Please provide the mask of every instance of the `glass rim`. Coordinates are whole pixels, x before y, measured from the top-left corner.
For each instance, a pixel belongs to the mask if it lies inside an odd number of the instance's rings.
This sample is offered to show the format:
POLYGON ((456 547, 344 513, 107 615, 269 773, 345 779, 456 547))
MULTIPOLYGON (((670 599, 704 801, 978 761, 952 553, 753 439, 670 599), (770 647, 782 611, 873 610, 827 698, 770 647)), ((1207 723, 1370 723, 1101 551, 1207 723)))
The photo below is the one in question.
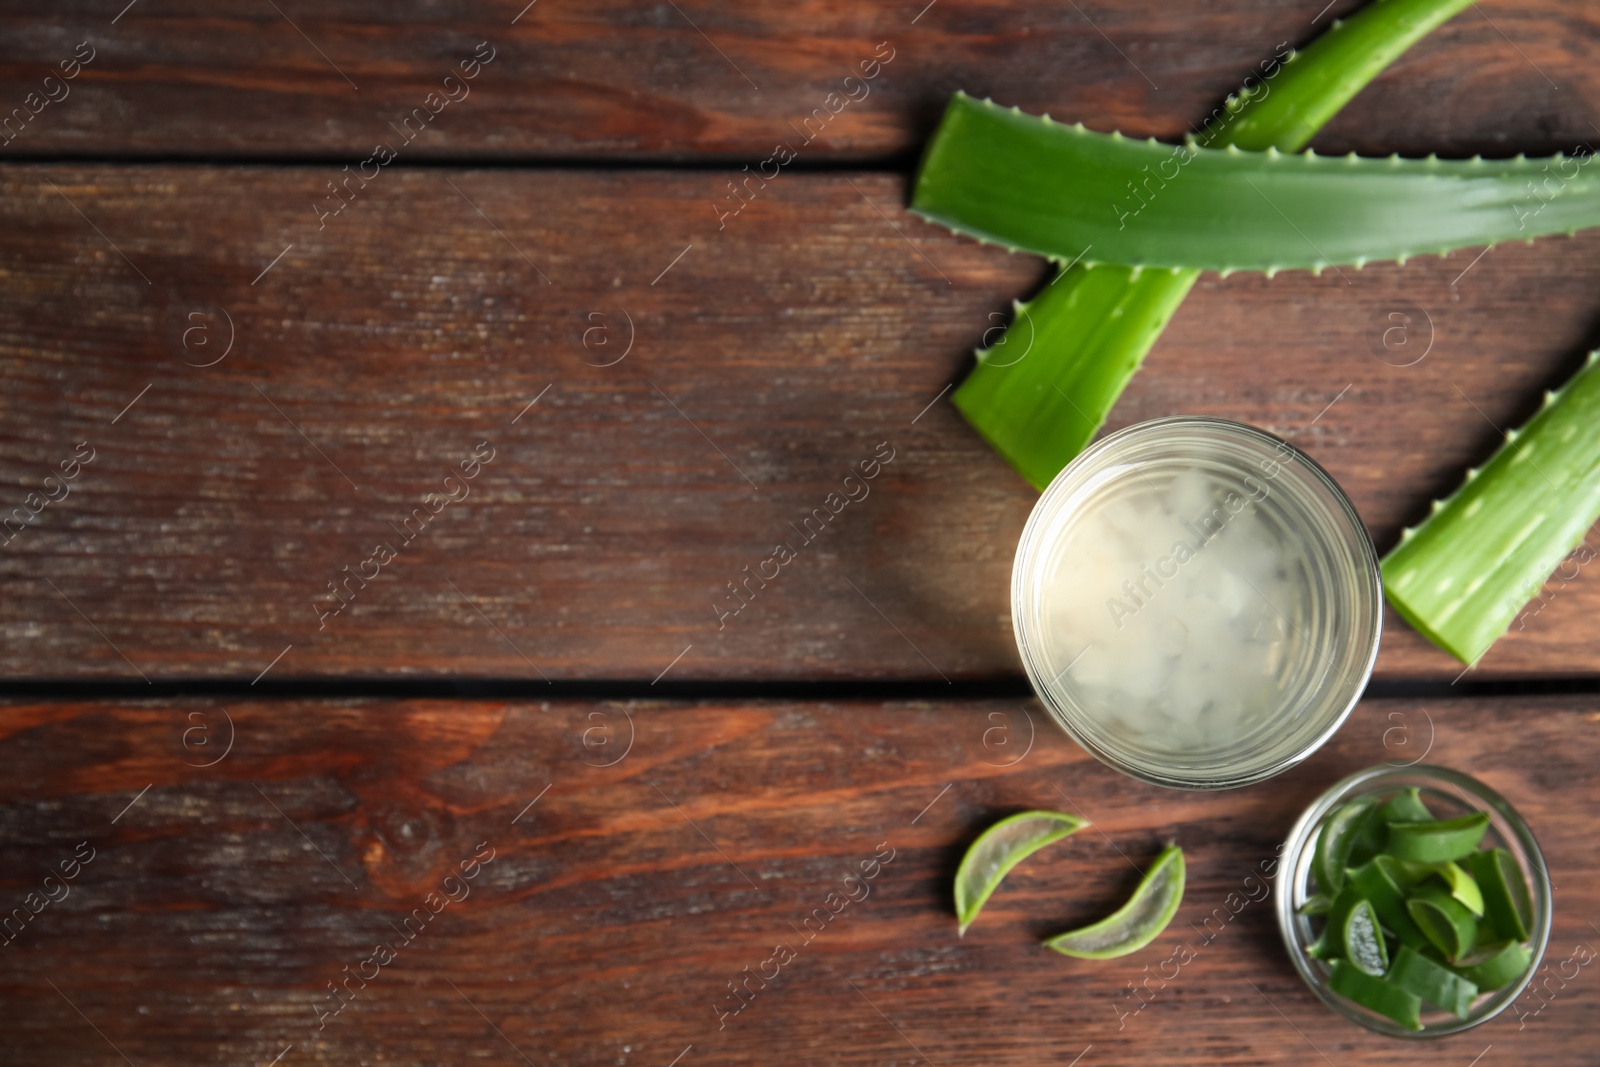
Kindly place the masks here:
POLYGON ((1451 768, 1430 764, 1405 765, 1379 764, 1356 772, 1333 784, 1308 805, 1285 838, 1274 889, 1274 910, 1282 940, 1295 970, 1317 998, 1337 1014, 1375 1033, 1415 1040, 1435 1039, 1466 1031, 1495 1018, 1519 998, 1541 966, 1553 925, 1553 888, 1544 856, 1527 822, 1506 798, 1478 778, 1451 768), (1513 841, 1529 862, 1517 859, 1529 881, 1533 897, 1536 927, 1529 939, 1532 951, 1529 967, 1519 980, 1491 993, 1488 999, 1466 1019, 1453 1018, 1419 1031, 1411 1031, 1345 1000, 1327 987, 1326 977, 1317 972, 1298 935, 1297 896, 1309 877, 1309 861, 1301 862, 1309 853, 1322 820, 1339 804, 1372 790, 1383 779, 1419 777, 1447 784, 1481 802, 1491 814, 1491 828, 1509 844, 1513 841), (1495 822, 1497 815, 1505 829, 1495 822))
POLYGON ((1377 553, 1354 506, 1336 480, 1304 450, 1260 427, 1234 420, 1202 415, 1173 415, 1130 424, 1092 443, 1055 475, 1034 506, 1020 536, 1012 570, 1011 609, 1014 635, 1029 683, 1050 717, 1079 745, 1104 764, 1137 779, 1170 788, 1207 791, 1244 787, 1273 777, 1297 765, 1323 746, 1341 727, 1359 701, 1375 665, 1381 638, 1384 599, 1377 553), (1216 432, 1232 438, 1292 451, 1284 465, 1303 469, 1302 480, 1322 492, 1354 535, 1339 543, 1353 552, 1356 568, 1352 589, 1372 605, 1364 632, 1353 633, 1353 641, 1364 641, 1367 647, 1356 669, 1361 677, 1342 706, 1332 705, 1320 729, 1292 752, 1269 763, 1232 775, 1204 775, 1181 771, 1165 773, 1134 764, 1096 741, 1072 723, 1073 703, 1064 698, 1042 662, 1043 652, 1035 648, 1026 615, 1032 604, 1028 583, 1045 547, 1044 533, 1076 479, 1093 470, 1106 453, 1132 438, 1190 427, 1216 432))

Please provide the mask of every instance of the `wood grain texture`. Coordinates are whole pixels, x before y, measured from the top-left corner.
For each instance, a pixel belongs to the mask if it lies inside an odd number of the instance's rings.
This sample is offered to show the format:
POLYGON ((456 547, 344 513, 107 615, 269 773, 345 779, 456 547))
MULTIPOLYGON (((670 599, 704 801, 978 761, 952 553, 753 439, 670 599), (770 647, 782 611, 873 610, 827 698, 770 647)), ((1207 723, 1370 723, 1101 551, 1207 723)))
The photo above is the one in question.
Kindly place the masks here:
POLYGON ((1257 875, 1306 803, 1346 773, 1389 759, 1468 767, 1517 806, 1539 838, 1557 888, 1550 974, 1582 943, 1593 947, 1600 892, 1593 846, 1598 743, 1593 699, 1364 703, 1325 751, 1263 787, 1206 796, 1147 787, 1096 764, 1033 709, 1011 704, 243 703, 167 702, 8 706, 0 718, 0 892, 11 909, 84 842, 93 852, 64 897, 30 919, 0 953, 9 1063, 178 1065, 355 1063, 622 1064, 802 1063, 1067 1064, 1092 1044, 1081 1064, 1224 1063, 1465 1064, 1492 1043, 1491 1062, 1577 1063, 1588 1057, 1600 992, 1592 967, 1550 982, 1548 996, 1463 1036, 1417 1045, 1360 1032, 1317 1003, 1288 966, 1268 900, 1224 906, 1231 893, 1259 895, 1257 875), (1190 882, 1175 924, 1141 955, 1095 964, 1054 956, 1036 939, 1112 908, 1167 839, 1185 847, 1190 882), (963 846, 996 816, 1031 806, 1083 811, 1096 825, 1019 867, 963 940, 956 939, 948 883, 963 846), (366 959, 432 891, 465 897, 442 908, 336 1016, 327 986, 366 959), (712 1004, 781 943, 797 956, 722 1029, 712 1004), (1127 987, 1187 942, 1198 956, 1133 1016, 1127 987), (864 860, 889 853, 856 903, 824 902, 864 860), (816 907, 838 910, 808 944, 795 930, 816 907), (445 880, 491 848, 494 856, 469 883, 445 880))
MULTIPOLYGON (((1304 43, 1357 4, 1336 0, 1330 10, 1289 0, 1236 0, 1187 8, 1179 19, 1162 0, 1064 5, 1031 0, 908 0, 875 4, 829 0, 757 5, 707 0, 675 4, 621 0, 497 0, 493 3, 433 0, 248 3, 187 0, 123 4, 68 0, 45 13, 12 0, 0 6, 0 32, 9 43, 0 71, 0 105, 17 109, 86 40, 95 54, 57 103, 36 105, 1 151, 7 155, 185 154, 206 157, 366 153, 485 40, 496 55, 460 103, 443 106, 405 155, 540 158, 765 158, 780 140, 799 146, 806 162, 915 152, 952 90, 959 89, 1104 128, 1174 138, 1201 120, 1281 43, 1304 43), (843 83, 886 41, 895 58, 865 87, 843 83), (860 102, 829 103, 829 94, 849 92, 860 102), (802 130, 820 107, 829 121, 802 130)), ((1600 79, 1586 58, 1600 29, 1593 7, 1554 0, 1501 0, 1480 13, 1469 12, 1430 36, 1333 124, 1319 145, 1415 152, 1567 148, 1590 138, 1600 79)))
MULTIPOLYGON (((1066 6, 1019 0, 761 5, 504 0, 62 3, 40 10, 0 1, 0 646, 0 677, 16 680, 475 678, 919 681, 1017 676, 1006 597, 1012 548, 1035 497, 940 399, 1042 265, 962 241, 905 215, 902 177, 806 167, 910 159, 955 88, 1129 133, 1178 137, 1283 41, 1304 42, 1350 6, 1235 0, 1174 15, 1160 1, 1066 6), (782 541, 800 550, 735 616, 728 590, 782 541), (885 43, 894 50, 863 98, 818 122, 831 94, 885 43), (730 183, 782 141, 800 147, 797 166, 735 198, 730 183), (810 541, 798 528, 867 464, 871 488, 810 541), (325 592, 383 542, 396 552, 333 616, 325 592), (454 103, 426 101, 486 40, 495 55, 454 103), (57 101, 29 101, 85 40, 95 52, 57 101), (438 106, 414 140, 390 125, 438 106), (354 178, 380 141, 398 158, 354 178), (441 159, 538 167, 411 166, 441 159)), ((911 1063, 1573 1063, 1588 1056, 1600 996, 1590 967, 1473 1034, 1419 1047, 1368 1036, 1325 1011, 1288 967, 1267 902, 1253 902, 1206 941, 1203 923, 1267 861, 1302 807, 1344 773, 1391 758, 1469 767, 1517 804, 1541 838, 1558 890, 1550 974, 1597 934, 1594 700, 1366 701, 1325 751, 1269 785, 1213 797, 1148 788, 1094 763, 1028 703, 214 700, 0 704, 0 998, 8 1024, 0 1064, 101 1065, 911 1063), (1186 847, 1191 883, 1177 924, 1143 955, 1096 966, 1047 955, 1037 938, 1106 912, 1167 839, 1186 847), (964 844, 995 816, 1034 805, 1082 810, 1097 826, 1019 868, 964 941, 955 939, 948 884, 964 844), (808 942, 797 928, 864 864, 889 855, 860 899, 808 942), (719 1024, 716 1006, 782 942, 799 951, 743 1011, 719 1024), (1128 987, 1187 940, 1200 954, 1134 1016, 1128 987), (381 942, 398 948, 344 1006, 332 992, 381 942), (61 899, 44 876, 86 856, 61 899)), ((1244 419, 1296 440, 1341 480, 1385 548, 1593 345, 1597 235, 1350 273, 1202 280, 1113 415, 1110 428, 1181 411, 1244 419)), ((1327 128, 1319 150, 1453 154, 1569 150, 1594 138, 1596 11, 1551 0, 1505 0, 1458 18, 1417 47, 1327 128)), ((1570 565, 1477 673, 1505 679, 1600 674, 1593 568, 1570 565)), ((1379 675, 1446 680, 1460 668, 1390 617, 1379 675)))
MULTIPOLYGON (((784 176, 719 230, 706 210, 717 176, 662 172, 386 171, 320 230, 309 207, 326 169, 47 166, 0 172, 0 265, 9 287, 0 322, 0 515, 10 515, 86 442, 94 453, 69 490, 0 547, 0 675, 31 678, 300 677, 420 674, 541 678, 813 678, 983 678, 1018 674, 1007 601, 1011 553, 1035 496, 939 398, 1012 297, 1038 282, 1039 263, 955 238, 902 213, 903 182, 887 175, 784 176), (484 441, 496 455, 437 517, 424 505, 484 441), (887 449, 866 498, 829 515, 851 469, 887 449), (798 553, 764 589, 749 577, 782 541, 798 553), (399 553, 367 587, 349 578, 382 542, 399 553), (335 580, 351 602, 329 619, 335 580)), ((1301 444, 1347 487, 1382 550, 1529 412, 1591 342, 1597 234, 1355 271, 1203 280, 1114 412, 1111 426, 1186 411, 1258 423, 1301 444), (1412 316, 1407 346, 1394 333, 1394 312, 1412 316)), ((1600 584, 1576 565, 1478 668, 1483 677, 1600 672, 1600 584)), ((1383 677, 1454 677, 1461 668, 1391 618, 1379 667, 1383 677)))

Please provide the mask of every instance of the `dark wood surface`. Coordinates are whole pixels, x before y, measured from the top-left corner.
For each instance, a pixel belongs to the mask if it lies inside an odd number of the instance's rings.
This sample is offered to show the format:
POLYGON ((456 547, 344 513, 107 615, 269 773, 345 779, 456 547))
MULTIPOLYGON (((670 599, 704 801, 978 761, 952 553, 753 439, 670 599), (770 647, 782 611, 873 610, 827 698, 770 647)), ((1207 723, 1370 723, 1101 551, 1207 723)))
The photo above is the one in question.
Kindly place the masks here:
MULTIPOLYGON (((94 59, 1 152, 10 155, 182 154, 203 157, 315 154, 360 160, 484 41, 494 56, 458 103, 446 104, 404 151, 407 157, 762 159, 783 139, 801 150, 799 163, 914 153, 955 88, 1108 128, 1173 138, 1200 121, 1281 43, 1302 44, 1360 3, 1259 0, 1188 6, 1178 18, 1164 0, 1045 4, 1030 0, 806 0, 785 4, 547 0, 363 2, 139 0, 118 17, 127 0, 66 0, 43 14, 35 5, 9 0, 0 7, 0 34, 9 42, 0 69, 0 102, 16 107, 87 40, 94 59), (892 60, 865 86, 843 83, 887 43, 892 60), (854 93, 860 100, 828 103, 829 93, 854 93), (819 107, 830 117, 803 127, 819 107)), ((1600 19, 1591 6, 1552 0, 1498 0, 1437 30, 1334 121, 1320 143, 1333 150, 1484 151, 1569 147, 1591 137, 1600 78, 1588 56, 1600 19)))
MULTIPOLYGON (((1199 121, 1280 41, 1305 42, 1355 3, 978 2, 586 3, 71 1, 48 8, 0 2, 0 108, 27 112, 0 139, 0 518, 32 506, 28 528, 0 532, 0 882, 16 928, 0 932, 0 1065, 577 1064, 1433 1064, 1589 1061, 1598 988, 1573 953, 1597 946, 1595 697, 1525 695, 1557 679, 1591 695, 1600 671, 1594 568, 1569 564, 1468 678, 1502 683, 1452 700, 1460 667, 1390 616, 1377 673, 1393 699, 1367 699, 1326 749, 1269 785, 1212 796, 1155 790, 1109 771, 1077 749, 1022 692, 1006 597, 1012 550, 1035 496, 958 418, 945 392, 1010 305, 1044 279, 1042 264, 953 237, 904 213, 907 171, 954 88, 1105 128, 1172 138, 1199 121), (1557 889, 1548 1002, 1444 1042, 1405 1045, 1366 1034, 1323 1009, 1289 968, 1267 901, 1252 901, 1209 942, 1199 927, 1268 860, 1303 806, 1346 772, 1423 755, 1480 776, 1516 803, 1542 841, 1557 889), (1108 911, 1167 839, 1186 848, 1191 882, 1177 921, 1148 952, 1095 966, 1045 953, 1037 938, 1108 911), (964 940, 955 938, 949 881, 964 845, 995 816, 1037 805, 1083 811, 1096 826, 1019 867, 964 940), (433 893, 459 893, 337 1014, 330 990, 433 893), (813 543, 794 528, 887 444, 894 456, 813 543), (808 944, 795 927, 885 849, 871 889, 808 944), (768 988, 720 1029, 716 1006, 781 943, 799 950, 768 988), (400 549, 338 615, 320 595, 382 541, 400 549), (734 216, 728 184, 783 142, 798 156, 734 216), (783 539, 801 550, 735 617, 727 591, 783 539), (1135 1016, 1129 988, 1186 942, 1199 954, 1135 1016), (867 95, 817 122, 846 78, 887 47, 867 95), (467 98, 439 106, 435 93, 486 42, 467 98), (426 501, 464 461, 475 474, 460 502, 426 501), (30 499, 64 463, 76 473, 63 500, 30 499), (394 695, 412 684, 488 693, 473 700, 394 695), (393 126, 420 107, 439 111, 409 143, 393 126), (393 159, 333 193, 382 144, 393 159), (87 41, 94 57, 63 83, 60 68, 87 41), (681 699, 633 700, 659 678, 681 699)), ((1344 483, 1383 550, 1597 344, 1595 234, 1336 275, 1203 278, 1111 416, 1111 428, 1181 411, 1245 419, 1297 441, 1344 483)), ((1327 127, 1319 151, 1455 155, 1569 151, 1600 139, 1594 8, 1550 0, 1498 0, 1462 14, 1409 53, 1327 127)))
POLYGON ((62 899, 36 914, 0 955, 8 1021, 5 1062, 72 1065, 267 1064, 511 1064, 818 1063, 1036 1064, 1230 1063, 1466 1064, 1492 1045, 1481 1064, 1586 1061, 1600 992, 1591 972, 1550 982, 1550 995, 1467 1034, 1421 1045, 1369 1035, 1328 1012, 1290 970, 1258 874, 1304 806, 1341 776, 1374 763, 1417 759, 1471 769, 1511 800, 1536 831, 1557 890, 1551 974, 1580 946, 1600 943, 1592 822, 1599 751, 1592 700, 1364 702, 1329 747, 1267 788, 1189 795, 1142 785, 1099 765, 1021 702, 752 704, 321 702, 217 705, 200 701, 12 705, 0 751, 5 907, 17 905, 85 841, 94 854, 62 899), (1146 953, 1096 964, 1042 950, 1037 938, 1106 912, 1168 839, 1185 848, 1190 881, 1176 921, 1146 953), (1029 860, 1009 877, 964 939, 957 940, 948 892, 962 846, 995 816, 1032 806, 1082 811, 1095 826, 1029 860), (356 969, 432 891, 466 897, 445 907, 335 1016, 327 984, 356 969), (782 943, 796 955, 723 1029, 713 1005, 782 943), (1186 943, 1197 955, 1135 1015, 1128 987, 1186 943), (815 907, 839 909, 808 945, 795 930, 815 907), (888 857, 864 891, 843 877, 876 855, 888 857), (466 883, 445 880, 491 848, 494 858, 466 883))
MULTIPOLYGON (((940 398, 991 319, 1041 277, 1038 262, 956 238, 902 212, 903 181, 875 173, 797 176, 718 230, 707 208, 719 185, 715 173, 406 170, 383 174, 319 231, 309 205, 327 169, 47 165, 0 172, 0 267, 11 280, 0 339, 7 386, 0 407, 0 494, 14 508, 84 440, 96 451, 70 492, 0 548, 1 674, 37 678, 255 678, 288 646, 273 678, 411 674, 651 680, 676 660, 673 678, 1016 678, 1007 595, 1013 548, 1035 496, 940 398), (407 545, 396 529, 483 440, 496 452, 467 491, 407 545), (886 442, 894 460, 809 543, 804 520, 886 442), (381 540, 400 554, 338 617, 322 619, 329 584, 361 566, 381 540), (740 613, 727 583, 742 583, 782 540, 799 553, 740 613)), ((1244 419, 1300 442, 1346 486, 1382 550, 1528 414, 1592 342, 1598 234, 1356 271, 1203 280, 1112 414, 1112 426, 1185 411, 1244 419), (1413 316, 1411 349, 1382 347, 1391 312, 1413 316)), ((1600 584, 1576 565, 1479 665, 1484 677, 1597 674, 1600 584)), ((1379 676, 1452 679, 1462 668, 1390 616, 1379 676)))

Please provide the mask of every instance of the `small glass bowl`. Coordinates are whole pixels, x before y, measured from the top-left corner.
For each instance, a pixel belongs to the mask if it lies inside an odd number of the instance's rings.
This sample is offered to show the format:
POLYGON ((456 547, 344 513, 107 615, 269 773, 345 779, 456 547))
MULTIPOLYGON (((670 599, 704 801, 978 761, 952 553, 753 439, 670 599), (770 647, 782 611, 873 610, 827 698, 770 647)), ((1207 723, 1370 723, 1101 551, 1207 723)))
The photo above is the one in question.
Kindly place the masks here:
POLYGON ((1133 777, 1172 788, 1221 789, 1253 784, 1289 769, 1317 750, 1342 724, 1364 689, 1376 659, 1382 620, 1381 580, 1374 546, 1354 508, 1332 477, 1302 451, 1262 429, 1232 421, 1200 416, 1176 416, 1139 423, 1105 437, 1084 450, 1054 478, 1033 509, 1019 543, 1012 576, 1012 619, 1020 656, 1035 691, 1051 716, 1076 742, 1102 762, 1133 777), (1188 472, 1201 472, 1213 488, 1259 509, 1258 521, 1270 527, 1286 549, 1285 570, 1300 595, 1292 617, 1268 599, 1293 635, 1278 669, 1276 703, 1234 737, 1201 745, 1153 730, 1131 731, 1112 708, 1078 684, 1074 665, 1096 654, 1056 623, 1067 597, 1083 596, 1079 575, 1098 573, 1074 541, 1107 508, 1174 484, 1188 472))
POLYGON ((1294 967, 1318 998, 1340 1015, 1374 1032, 1405 1038, 1433 1038, 1461 1032, 1492 1019, 1517 999, 1539 968, 1549 938, 1552 916, 1552 890, 1542 853, 1529 828, 1508 801, 1479 780, 1448 768, 1426 765, 1402 767, 1383 765, 1365 769, 1335 784, 1310 805, 1292 829, 1285 844, 1276 882, 1274 901, 1280 931, 1294 967), (1313 919, 1296 911, 1311 896, 1311 864, 1318 828, 1328 813, 1349 800, 1368 795, 1388 795, 1416 786, 1430 809, 1438 819, 1457 818, 1478 809, 1489 813, 1490 823, 1483 846, 1507 849, 1518 862, 1529 881, 1533 914, 1530 966, 1522 979, 1501 989, 1479 995, 1466 1020, 1424 1002, 1421 1031, 1410 1030, 1335 993, 1327 987, 1331 965, 1307 956, 1306 947, 1313 942, 1313 919))

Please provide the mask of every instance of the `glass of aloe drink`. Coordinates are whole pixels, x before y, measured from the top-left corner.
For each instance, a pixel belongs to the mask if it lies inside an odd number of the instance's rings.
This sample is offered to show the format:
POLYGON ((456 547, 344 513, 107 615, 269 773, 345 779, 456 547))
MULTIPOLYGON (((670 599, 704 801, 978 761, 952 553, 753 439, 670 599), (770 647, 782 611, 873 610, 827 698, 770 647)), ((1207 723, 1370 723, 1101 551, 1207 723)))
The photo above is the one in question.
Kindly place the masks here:
POLYGON ((1141 423, 1111 434, 1083 452, 1050 483, 1026 523, 1013 569, 1012 614, 1019 651, 1035 691, 1053 718, 1084 748, 1117 770, 1160 785, 1192 789, 1233 788, 1266 779, 1299 763, 1337 730, 1362 692, 1377 656, 1382 602, 1377 556, 1353 506, 1330 476, 1298 448, 1256 427, 1214 418, 1183 416, 1141 423))

